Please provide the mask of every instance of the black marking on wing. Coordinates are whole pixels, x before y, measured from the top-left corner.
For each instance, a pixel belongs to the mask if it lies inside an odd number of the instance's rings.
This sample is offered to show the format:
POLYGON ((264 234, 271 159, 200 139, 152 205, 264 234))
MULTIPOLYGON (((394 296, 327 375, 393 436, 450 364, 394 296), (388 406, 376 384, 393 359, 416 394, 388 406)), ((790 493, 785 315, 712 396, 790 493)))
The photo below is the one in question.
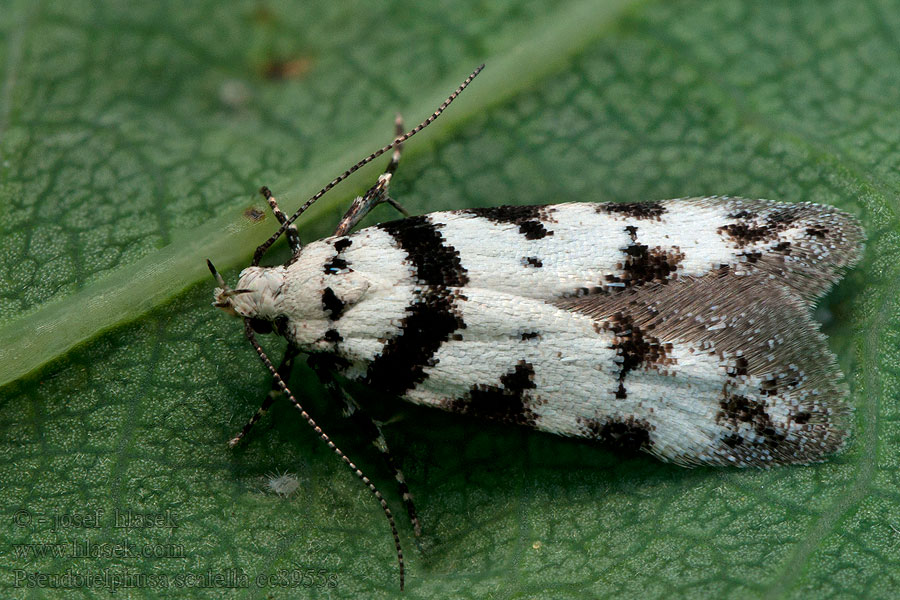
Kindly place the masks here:
POLYGON ((760 222, 756 213, 741 211, 728 216, 739 221, 717 228, 720 234, 729 238, 740 248, 754 243, 774 240, 780 232, 790 228, 799 216, 797 208, 789 207, 765 216, 764 220, 760 222))
POLYGON ((650 432, 655 428, 647 421, 630 415, 623 418, 591 419, 578 419, 586 437, 598 440, 615 449, 629 453, 634 453, 643 449, 648 449, 654 445, 650 437, 650 432))
POLYGON ((804 424, 808 423, 811 417, 811 413, 806 411, 800 411, 793 416, 793 421, 798 424, 804 424))
POLYGON ((456 314, 455 303, 459 294, 445 290, 433 290, 425 293, 406 309, 406 317, 402 320, 400 334, 386 342, 381 352, 370 364, 364 382, 392 394, 401 395, 427 378, 423 367, 437 364, 434 355, 443 343, 448 340, 454 331, 466 327, 462 318, 456 314))
POLYGON ((744 438, 737 434, 730 434, 722 439, 722 443, 728 447, 732 449, 742 445, 744 442, 744 438))
POLYGON ((434 356, 443 343, 449 340, 457 330, 464 329, 465 325, 456 307, 457 302, 466 301, 456 288, 464 286, 468 281, 466 270, 461 264, 458 251, 444 241, 439 225, 432 224, 426 217, 420 216, 383 224, 379 226, 393 236, 399 247, 406 252, 418 288, 414 300, 406 309, 398 335, 386 341, 381 352, 369 365, 364 382, 392 394, 401 395, 428 377, 423 368, 437 364, 434 356))
POLYGON ((781 242, 773 247, 773 250, 786 256, 791 255, 791 242, 785 241, 781 242))
POLYGON ((352 271, 349 266, 350 263, 340 255, 345 249, 352 245, 352 241, 346 237, 343 237, 336 240, 333 245, 333 246, 337 254, 324 264, 324 272, 327 274, 335 274, 345 270, 349 270, 352 271))
POLYGON ((417 216, 382 224, 378 226, 392 235, 398 244, 407 254, 408 259, 415 268, 415 276, 420 284, 435 286, 464 286, 468 281, 466 270, 461 264, 458 251, 452 246, 445 244, 438 227, 433 224, 424 216, 417 216))
MULTIPOLYGON (((733 394, 725 387, 720 405, 720 410, 716 417, 716 422, 733 430, 737 429, 743 423, 749 424, 753 429, 755 434, 762 438, 761 445, 768 447, 778 447, 785 439, 787 435, 778 431, 763 402, 737 394, 733 394)), ((731 447, 743 444, 747 441, 735 432, 722 441, 731 447)), ((760 445, 759 441, 753 443, 760 445)))
POLYGON ((801 381, 801 374, 796 370, 789 369, 791 368, 768 374, 762 381, 760 385, 759 392, 761 396, 775 396, 789 393, 793 389, 800 385, 801 381))
POLYGON ((617 350, 617 355, 620 359, 619 383, 615 398, 622 399, 627 398, 627 391, 625 385, 626 376, 630 371, 645 367, 660 367, 673 363, 668 356, 672 349, 672 344, 661 344, 660 340, 650 335, 635 324, 631 315, 620 313, 615 313, 602 326, 613 333, 614 339, 611 348, 617 350))
POLYGON ((342 337, 337 330, 333 329, 329 329, 324 333, 323 339, 327 342, 336 344, 344 339, 342 337))
POLYGON ((525 266, 536 268, 540 268, 544 266, 542 262, 539 258, 529 256, 522 259, 525 266))
POLYGON ((727 367, 726 370, 728 376, 733 377, 745 376, 748 374, 749 362, 745 357, 741 356, 736 358, 733 364, 727 367))
POLYGON ((521 359, 513 370, 500 377, 500 386, 480 384, 473 386, 464 397, 451 400, 446 403, 446 408, 451 411, 501 422, 534 426, 537 417, 533 411, 526 396, 526 390, 535 389, 533 365, 521 359))
POLYGON ((634 226, 627 226, 623 228, 628 232, 632 240, 632 244, 621 249, 625 256, 624 261, 616 266, 621 270, 621 275, 608 275, 604 278, 610 283, 623 283, 625 288, 637 286, 656 281, 665 283, 672 279, 684 260, 685 256, 677 246, 667 250, 660 247, 650 248, 646 245, 637 243, 637 234, 638 228, 634 226))
POLYGON ((335 274, 340 272, 349 268, 349 263, 345 259, 335 256, 325 263, 323 269, 325 274, 335 274))
POLYGON ((667 211, 666 207, 658 202, 630 203, 620 203, 608 202, 597 205, 597 213, 617 213, 629 217, 639 219, 657 219, 667 211))
POLYGON ((326 287, 323 291, 322 296, 322 303, 323 309, 328 315, 330 320, 334 321, 339 320, 341 316, 346 304, 339 298, 330 287, 326 287))
POLYGON ((546 229, 544 225, 546 218, 546 207, 540 206, 498 206, 467 209, 463 212, 477 216, 496 223, 509 223, 519 226, 519 233, 529 240, 538 240, 554 233, 546 229))
POLYGON ((830 231, 828 228, 820 225, 814 225, 816 226, 808 227, 806 230, 807 235, 824 239, 829 235, 830 231))

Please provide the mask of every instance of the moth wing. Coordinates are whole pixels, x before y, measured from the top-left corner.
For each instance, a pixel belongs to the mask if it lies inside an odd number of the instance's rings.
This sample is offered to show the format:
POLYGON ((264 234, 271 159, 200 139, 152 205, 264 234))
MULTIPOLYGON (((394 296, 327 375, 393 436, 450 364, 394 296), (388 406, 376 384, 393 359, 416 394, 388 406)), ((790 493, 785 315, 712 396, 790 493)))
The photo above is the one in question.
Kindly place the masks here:
MULTIPOLYGON (((593 318, 598 328, 612 331, 622 367, 630 366, 631 370, 623 380, 623 392, 635 392, 643 369, 659 368, 660 357, 665 355, 667 371, 675 378, 660 398, 647 398, 656 413, 666 410, 667 416, 652 429, 650 446, 643 448, 665 460, 686 464, 732 464, 742 466, 814 462, 841 448, 848 435, 851 410, 844 400, 848 394, 835 360, 802 298, 762 277, 735 278, 719 275, 681 280, 614 295, 600 294, 556 301, 555 306, 593 318), (635 360, 635 354, 653 353, 656 344, 656 366, 635 360), (703 370, 703 364, 719 367, 703 370)), ((647 415, 617 415, 619 423, 647 415)))
POLYGON ((714 229, 734 251, 740 262, 737 266, 729 265, 740 276, 750 274, 764 274, 773 276, 775 281, 810 301, 822 296, 841 277, 844 270, 858 262, 861 256, 864 233, 858 221, 847 213, 831 206, 809 203, 786 203, 744 198, 718 198, 714 197, 668 201, 672 203, 683 202, 720 209, 724 214, 724 221, 714 229))
MULTIPOLYGON (((842 270, 859 260, 863 233, 856 219, 832 206, 725 197, 677 199, 650 203, 573 203, 542 206, 506 206, 433 213, 411 225, 405 224, 405 240, 436 235, 465 270, 468 285, 549 301, 578 292, 605 291, 616 292, 686 277, 699 277, 726 269, 731 276, 768 275, 777 283, 810 301, 822 295, 840 278, 842 270)), ((440 253, 417 258, 423 267, 441 267, 440 253)))

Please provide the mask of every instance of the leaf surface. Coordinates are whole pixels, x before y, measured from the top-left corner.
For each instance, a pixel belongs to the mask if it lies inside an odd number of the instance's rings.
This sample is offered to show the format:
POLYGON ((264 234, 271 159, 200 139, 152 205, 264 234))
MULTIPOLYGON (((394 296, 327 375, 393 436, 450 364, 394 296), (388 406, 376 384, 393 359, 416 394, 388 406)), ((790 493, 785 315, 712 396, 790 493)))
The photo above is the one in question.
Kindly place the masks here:
MULTIPOLYGON (((833 204, 860 216, 869 236, 864 261, 822 302, 817 313, 850 383, 857 419, 849 451, 820 465, 767 470, 683 469, 570 440, 487 424, 360 394, 388 420, 387 435, 414 493, 426 533, 418 549, 388 472, 343 420, 308 371, 299 368, 290 382, 325 429, 385 493, 399 521, 407 559, 407 597, 780 597, 891 597, 900 577, 900 496, 897 492, 900 323, 897 196, 900 189, 900 8, 894 1, 813 1, 776 5, 730 2, 456 2, 445 6, 417 3, 38 2, 9 0, 0 19, 0 388, 0 585, 6 597, 99 597, 117 581, 127 595, 257 597, 390 597, 396 595, 397 571, 387 525, 372 497, 284 403, 278 403, 239 449, 224 444, 253 412, 269 388, 265 372, 234 321, 209 307, 212 285, 203 260, 210 257, 230 281, 274 228, 271 215, 256 221, 256 188, 268 184, 291 210, 342 170, 390 139, 395 110, 411 125, 428 115, 473 67, 485 61, 487 69, 434 126, 409 142, 391 193, 415 214, 460 207, 571 201, 633 201, 718 193, 833 204), (116 515, 163 515, 150 526, 116 528, 116 515), (285 473, 300 486, 285 498, 270 484, 285 473), (34 573, 71 575, 40 581, 34 573)), ((348 200, 377 177, 382 161, 332 192, 302 221, 305 240, 328 234, 348 200)), ((394 217, 381 207, 366 223, 394 217)), ((272 355, 280 355, 278 340, 265 340, 272 355)))

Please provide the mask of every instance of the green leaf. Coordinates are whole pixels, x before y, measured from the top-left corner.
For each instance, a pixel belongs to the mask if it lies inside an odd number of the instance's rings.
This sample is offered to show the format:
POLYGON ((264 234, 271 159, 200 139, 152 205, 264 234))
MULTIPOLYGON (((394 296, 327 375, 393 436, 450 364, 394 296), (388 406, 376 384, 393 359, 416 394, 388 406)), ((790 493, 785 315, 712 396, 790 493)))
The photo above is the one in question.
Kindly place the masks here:
MULTIPOLYGON (((7 0, 0 17, 0 413, 0 584, 4 597, 100 596, 117 581, 127 595, 219 597, 229 582, 236 597, 384 597, 396 595, 397 569, 387 523, 369 493, 283 402, 278 404, 236 451, 224 446, 267 394, 267 376, 236 322, 214 310, 204 258, 211 258, 230 281, 274 228, 272 217, 252 219, 256 188, 267 183, 290 210, 344 169, 390 139, 395 110, 411 124, 425 117, 478 63, 487 69, 436 124, 408 143, 391 194, 415 212, 491 204, 656 199, 689 195, 727 194, 833 204, 860 216, 869 236, 865 259, 818 309, 849 382, 858 417, 850 450, 820 465, 767 470, 681 469, 646 458, 623 457, 582 442, 481 423, 361 393, 390 422, 386 433, 415 496, 426 534, 417 548, 390 476, 304 368, 290 382, 325 429, 382 490, 398 519, 408 568, 406 597, 892 597, 900 576, 900 496, 896 479, 900 321, 897 202, 900 185, 900 7, 892 2, 810 1, 776 5, 738 2, 516 2, 392 3, 42 2, 7 0), (163 522, 128 529, 113 526, 119 515, 162 515, 163 522), (286 498, 272 492, 271 481, 287 472, 300 486, 286 498), (257 587, 258 575, 284 576, 257 587)), ((380 161, 334 191, 303 220, 304 239, 326 235, 351 197, 378 176, 380 161)), ((368 223, 394 216, 381 207, 368 223)), ((264 340, 273 356, 281 351, 277 340, 264 340)))

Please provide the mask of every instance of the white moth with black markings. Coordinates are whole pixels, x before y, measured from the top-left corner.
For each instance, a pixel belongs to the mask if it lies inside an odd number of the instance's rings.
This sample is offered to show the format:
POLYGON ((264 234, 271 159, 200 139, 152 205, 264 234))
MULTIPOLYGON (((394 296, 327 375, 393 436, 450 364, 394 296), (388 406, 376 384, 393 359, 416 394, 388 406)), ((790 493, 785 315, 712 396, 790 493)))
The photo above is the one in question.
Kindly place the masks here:
POLYGON ((481 69, 477 69, 421 126, 399 137, 337 178, 287 219, 265 187, 263 191, 282 227, 256 251, 253 265, 242 272, 236 289, 229 289, 220 278, 215 305, 245 319, 245 332, 274 376, 273 393, 231 444, 237 444, 278 395, 285 394, 329 445, 344 459, 377 497, 391 522, 403 582, 403 562, 398 534, 386 502, 368 479, 344 456, 302 408, 285 384, 294 358, 303 352, 316 372, 366 430, 393 468, 417 536, 420 530, 410 495, 377 425, 340 391, 334 373, 418 404, 563 435, 600 440, 682 465, 762 466, 814 462, 841 448, 851 428, 847 389, 823 335, 811 317, 812 305, 860 257, 863 232, 854 218, 829 206, 724 197, 687 198, 648 203, 582 203, 466 209, 410 217, 349 233, 374 205, 384 201, 400 208, 386 193, 404 141, 435 119, 481 69), (317 199, 353 171, 393 147, 394 157, 385 173, 364 196, 357 198, 332 237, 302 246, 292 222, 317 199), (290 342, 281 366, 275 369, 253 335, 273 331, 290 342), (263 253, 284 232, 294 253, 286 265, 258 267, 263 253))

